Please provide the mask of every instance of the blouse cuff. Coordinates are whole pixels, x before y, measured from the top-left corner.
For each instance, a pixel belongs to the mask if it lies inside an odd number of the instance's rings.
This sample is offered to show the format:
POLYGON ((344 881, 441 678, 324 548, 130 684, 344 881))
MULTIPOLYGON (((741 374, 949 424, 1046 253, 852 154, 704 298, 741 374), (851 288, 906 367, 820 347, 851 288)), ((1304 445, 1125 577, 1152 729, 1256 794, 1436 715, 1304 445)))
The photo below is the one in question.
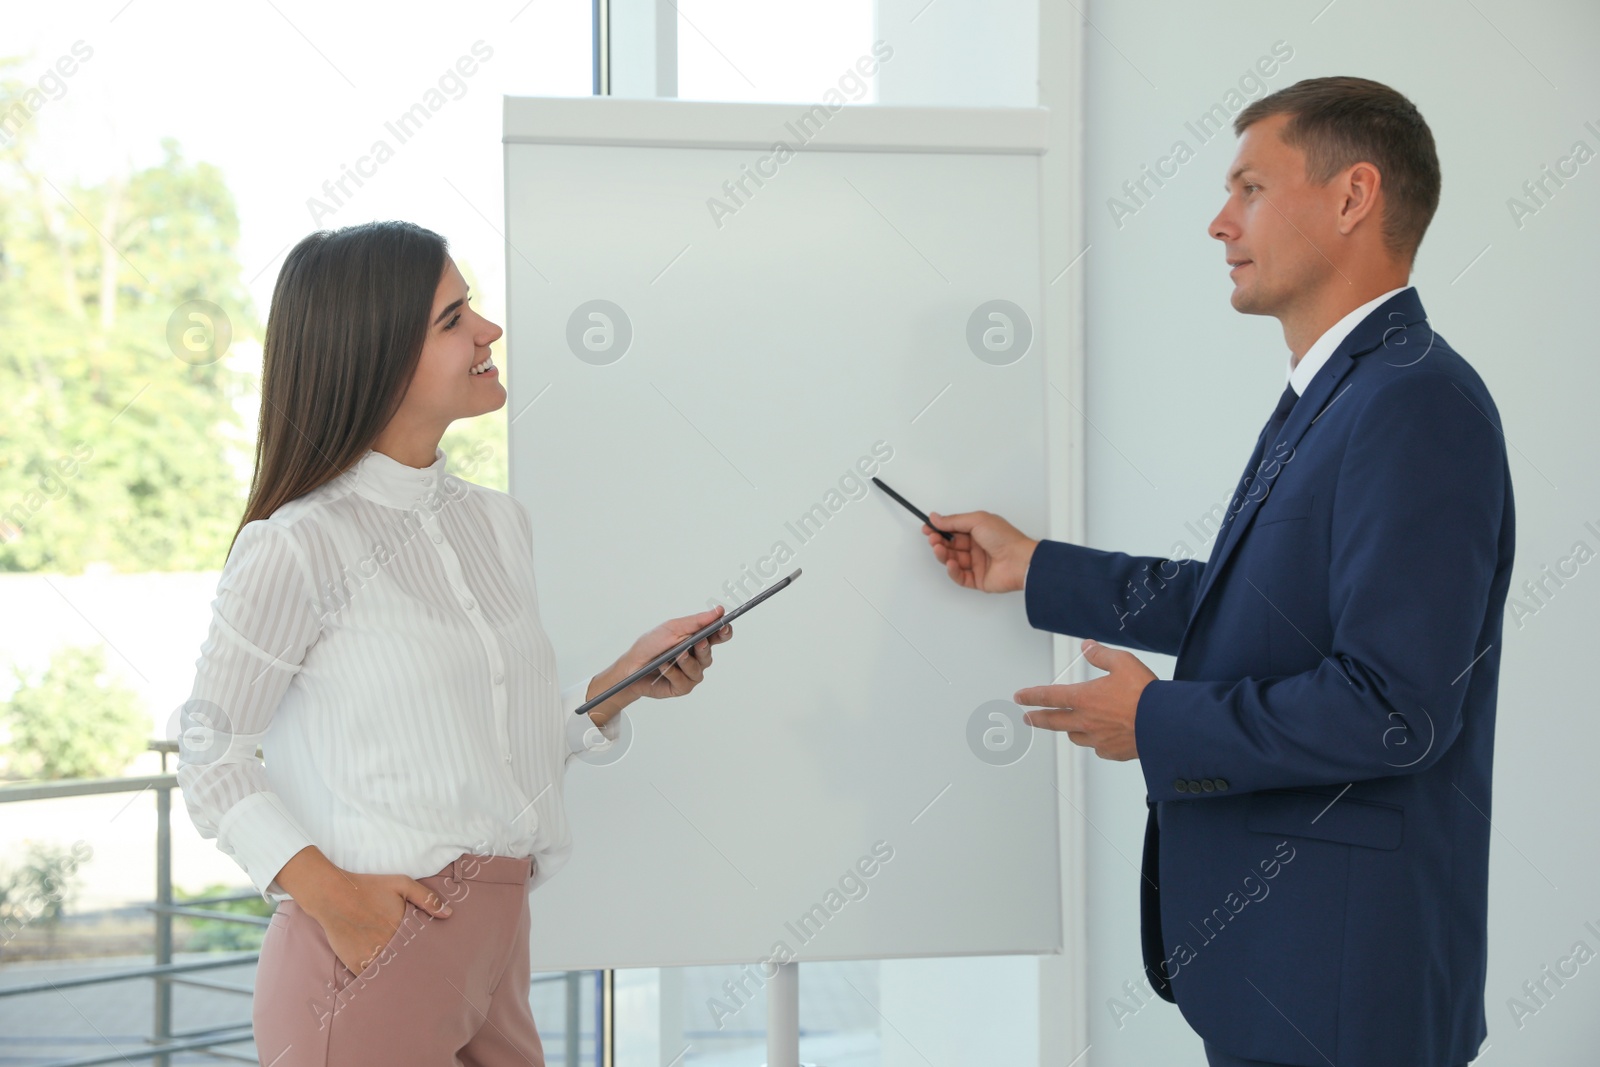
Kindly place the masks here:
POLYGON ((563 711, 570 721, 577 718, 576 711, 587 699, 587 691, 595 675, 590 675, 575 684, 564 689, 561 694, 563 711))
POLYGON ((248 794, 224 814, 219 823, 217 837, 218 848, 237 862, 267 901, 280 900, 290 896, 276 881, 277 874, 290 859, 304 848, 316 844, 285 807, 276 792, 265 790, 248 794))
POLYGON ((570 751, 575 755, 581 755, 589 751, 602 751, 619 738, 625 710, 613 716, 603 728, 596 725, 589 715, 568 714, 567 737, 570 751))

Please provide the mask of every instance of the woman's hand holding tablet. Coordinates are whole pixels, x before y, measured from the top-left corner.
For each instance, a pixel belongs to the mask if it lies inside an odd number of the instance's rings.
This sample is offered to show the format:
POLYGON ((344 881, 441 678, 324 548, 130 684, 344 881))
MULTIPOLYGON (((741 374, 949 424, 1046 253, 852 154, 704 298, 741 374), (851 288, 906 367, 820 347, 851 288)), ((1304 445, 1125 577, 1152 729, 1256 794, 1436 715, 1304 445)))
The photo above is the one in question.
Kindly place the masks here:
POLYGON ((729 613, 721 605, 698 614, 670 619, 644 634, 610 669, 596 676, 590 687, 604 686, 575 711, 589 715, 601 727, 627 704, 640 697, 667 698, 685 695, 701 681, 712 660, 711 645, 732 639, 731 621, 791 584, 802 572, 798 569, 729 613))

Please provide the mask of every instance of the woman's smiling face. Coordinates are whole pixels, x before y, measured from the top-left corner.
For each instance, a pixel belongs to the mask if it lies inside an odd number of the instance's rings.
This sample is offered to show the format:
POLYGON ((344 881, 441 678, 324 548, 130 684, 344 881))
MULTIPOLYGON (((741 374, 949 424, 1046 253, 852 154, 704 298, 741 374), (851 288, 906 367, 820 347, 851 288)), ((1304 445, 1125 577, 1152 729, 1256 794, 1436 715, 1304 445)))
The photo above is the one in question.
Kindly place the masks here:
POLYGON ((507 393, 492 362, 486 372, 474 374, 471 369, 491 360, 490 345, 503 336, 503 328, 479 314, 471 305, 468 287, 453 260, 448 257, 429 314, 427 336, 403 405, 412 409, 422 422, 443 424, 496 410, 506 403, 507 393))

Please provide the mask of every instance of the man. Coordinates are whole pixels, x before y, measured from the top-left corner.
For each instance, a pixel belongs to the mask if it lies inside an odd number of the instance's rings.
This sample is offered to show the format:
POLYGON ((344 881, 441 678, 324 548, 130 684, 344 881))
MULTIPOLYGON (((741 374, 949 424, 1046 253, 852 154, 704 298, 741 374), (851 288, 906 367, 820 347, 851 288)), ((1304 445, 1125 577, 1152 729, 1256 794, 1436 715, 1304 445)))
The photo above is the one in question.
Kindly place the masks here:
POLYGON ((1433 330, 1407 277, 1437 203, 1441 178, 1430 129, 1406 97, 1375 81, 1341 77, 1305 80, 1250 105, 1234 120, 1239 150, 1226 178, 1227 200, 1210 227, 1232 269, 1234 309, 1279 318, 1290 353, 1288 384, 1227 507, 1208 560, 1139 557, 1030 538, 989 512, 929 517, 956 536, 950 544, 925 526, 936 557, 959 584, 993 593, 1021 589, 1032 626, 1082 637, 1086 659, 1109 674, 1083 684, 1030 687, 1015 695, 1033 725, 1059 731, 1108 760, 1140 759, 1149 805, 1141 885, 1143 957, 1150 982, 1202 1036, 1210 1064, 1453 1067, 1470 1062, 1483 1040, 1491 762, 1502 618, 1513 558, 1513 495, 1497 410, 1477 373, 1433 330), (1138 658, 1097 641, 1177 656, 1173 681, 1158 680, 1138 658))

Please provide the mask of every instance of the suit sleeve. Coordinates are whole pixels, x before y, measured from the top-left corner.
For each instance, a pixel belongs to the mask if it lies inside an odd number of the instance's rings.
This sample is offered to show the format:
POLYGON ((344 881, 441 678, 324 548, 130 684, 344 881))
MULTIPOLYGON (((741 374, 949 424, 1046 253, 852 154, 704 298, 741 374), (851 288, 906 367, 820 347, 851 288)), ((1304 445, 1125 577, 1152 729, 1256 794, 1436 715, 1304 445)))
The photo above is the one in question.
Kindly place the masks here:
POLYGON ((1026 575, 1024 591, 1028 622, 1035 628, 1152 652, 1175 655, 1187 624, 1205 564, 1199 560, 1135 556, 1042 539, 1035 550, 1026 575))
POLYGON ((1399 378, 1377 390, 1355 423, 1340 469, 1332 505, 1329 589, 1332 640, 1316 669, 1289 676, 1220 681, 1151 681, 1138 702, 1135 727, 1139 756, 1151 800, 1188 799, 1173 787, 1178 779, 1222 777, 1231 792, 1336 784, 1421 771, 1438 761, 1460 731, 1469 669, 1484 650, 1478 647, 1497 561, 1507 483, 1503 440, 1485 393, 1472 400, 1453 378, 1429 371, 1399 378))

